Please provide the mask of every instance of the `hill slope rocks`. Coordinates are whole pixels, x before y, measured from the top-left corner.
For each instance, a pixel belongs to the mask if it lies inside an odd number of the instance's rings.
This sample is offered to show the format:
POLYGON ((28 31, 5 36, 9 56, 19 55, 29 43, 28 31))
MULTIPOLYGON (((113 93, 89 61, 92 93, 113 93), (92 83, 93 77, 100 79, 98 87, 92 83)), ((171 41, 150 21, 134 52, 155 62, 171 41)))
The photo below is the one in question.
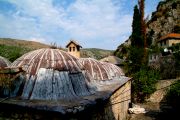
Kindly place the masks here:
MULTIPOLYGON (((147 34, 146 32, 147 38, 147 42, 149 46, 151 45, 155 45, 158 40, 163 36, 169 33, 180 33, 180 0, 166 0, 159 2, 159 3, 155 12, 153 12, 151 17, 150 20, 147 21, 147 29, 146 27, 147 34)), ((121 53, 123 54, 125 48, 131 45, 131 34, 130 37, 122 44, 118 46, 114 53, 116 56, 123 57, 121 54, 121 53)))
POLYGON ((148 22, 147 25, 147 35, 151 35, 152 39, 152 43, 155 44, 157 40, 163 36, 169 33, 179 33, 180 31, 180 1, 178 0, 165 0, 167 1, 162 1, 158 3, 157 9, 156 11, 152 13, 152 17, 151 18, 148 22))

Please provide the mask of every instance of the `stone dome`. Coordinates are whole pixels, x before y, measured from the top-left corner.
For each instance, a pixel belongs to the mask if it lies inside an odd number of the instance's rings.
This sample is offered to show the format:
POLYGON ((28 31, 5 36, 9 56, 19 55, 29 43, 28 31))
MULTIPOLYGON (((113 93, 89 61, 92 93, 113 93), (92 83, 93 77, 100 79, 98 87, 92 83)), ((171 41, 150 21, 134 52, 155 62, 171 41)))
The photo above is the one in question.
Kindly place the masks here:
POLYGON ((105 67, 108 72, 108 75, 109 73, 111 77, 114 78, 119 78, 123 76, 125 76, 125 74, 122 68, 118 67, 118 66, 111 63, 103 62, 101 62, 104 67, 105 67))
POLYGON ((102 62, 100 62, 94 59, 90 58, 81 58, 80 61, 83 65, 85 69, 87 72, 88 73, 91 75, 94 80, 109 80, 118 78, 122 76, 124 76, 124 74, 122 70, 122 69, 117 66, 110 63, 102 62))
POLYGON ((14 86, 12 91, 12 96, 6 101, 10 100, 10 103, 25 108, 31 108, 41 110, 53 111, 68 115, 76 113, 82 111, 91 109, 90 105, 91 106, 104 103, 106 101, 119 89, 126 83, 131 79, 124 76, 122 70, 118 67, 110 63, 100 62, 96 60, 91 58, 83 59, 79 59, 72 56, 66 52, 61 50, 55 49, 46 48, 33 51, 26 54, 14 61, 10 67, 15 68, 21 68, 22 72, 18 72, 20 75, 18 79, 14 82, 14 86))
POLYGON ((0 57, 0 68, 8 67, 11 63, 10 62, 10 61, 5 58, 1 56, 0 57))
POLYGON ((49 100, 68 99, 72 99, 76 98, 80 96, 85 96, 91 94, 92 94, 93 91, 89 85, 89 77, 85 75, 85 73, 81 64, 78 60, 78 59, 72 56, 66 52, 61 50, 55 49, 45 48, 47 49, 41 49, 29 52, 16 60, 12 63, 11 67, 22 67, 23 71, 24 69, 26 73, 26 78, 21 97, 25 99, 30 99, 49 100))
POLYGON ((76 58, 64 51, 57 49, 52 49, 46 48, 44 49, 40 49, 33 51, 30 52, 25 54, 13 62, 11 66, 14 67, 22 67, 28 74, 32 75, 36 75, 38 72, 40 68, 52 69, 54 70, 63 71, 67 71, 71 73, 81 72, 82 66, 76 58))

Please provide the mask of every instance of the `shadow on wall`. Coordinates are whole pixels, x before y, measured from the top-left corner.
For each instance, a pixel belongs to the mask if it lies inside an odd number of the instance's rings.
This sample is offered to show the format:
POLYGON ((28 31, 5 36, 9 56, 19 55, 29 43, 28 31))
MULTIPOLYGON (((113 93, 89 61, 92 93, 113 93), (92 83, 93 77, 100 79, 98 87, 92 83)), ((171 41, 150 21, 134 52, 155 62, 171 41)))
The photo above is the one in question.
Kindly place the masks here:
POLYGON ((20 70, 22 69, 16 68, 18 69, 0 69, 0 96, 1 98, 10 97, 14 97, 18 95, 16 94, 22 94, 20 93, 19 93, 23 86, 25 81, 24 75, 24 71, 20 70))
POLYGON ((169 90, 172 85, 175 85, 178 79, 172 79, 170 80, 160 80, 157 84, 157 91, 152 94, 149 100, 150 100, 149 104, 151 104, 148 106, 151 106, 150 110, 148 110, 148 111, 145 115, 150 117, 154 119, 155 120, 176 120, 179 116, 180 112, 179 109, 180 103, 179 105, 176 103, 179 103, 179 100, 173 98, 175 101, 172 101, 175 103, 176 101, 175 107, 174 106, 169 104, 168 101, 167 91, 169 90))
MULTIPOLYGON (((0 104, 1 109, 0 110, 0 118, 5 119, 19 119, 44 120, 58 120, 56 119, 65 120, 124 120, 126 119, 127 115, 123 116, 124 113, 127 113, 127 110, 125 109, 126 105, 125 103, 129 103, 129 100, 125 101, 120 101, 119 103, 115 103, 113 104, 108 100, 98 99, 94 101, 94 102, 98 103, 96 104, 87 105, 85 109, 84 110, 80 112, 76 111, 75 113, 71 112, 72 113, 64 113, 64 114, 57 112, 47 111, 43 110, 39 110, 35 108, 26 108, 21 106, 9 104, 0 104), (125 118, 123 118, 124 116, 125 118), (118 113, 119 112, 121 113, 118 113)), ((104 95, 104 92, 103 93, 104 95)))
MULTIPOLYGON (((5 77, 9 77, 9 74, 13 76, 9 78, 11 83, 12 81, 11 89, 7 92, 6 87, 3 92, 3 97, 7 97, 7 99, 0 99, 0 104, 1 108, 0 116, 5 117, 4 119, 36 119, 36 118, 40 119, 44 119, 51 118, 51 114, 54 114, 53 119, 57 119, 58 118, 66 120, 69 119, 73 119, 82 120, 86 119, 93 120, 124 120, 127 116, 127 112, 130 100, 131 80, 123 84, 114 91, 113 90, 111 85, 102 84, 101 87, 106 87, 102 91, 98 91, 93 84, 90 84, 84 72, 75 73, 71 73, 62 71, 60 72, 56 70, 50 69, 40 68, 36 76, 32 76, 25 80, 25 75, 22 75, 21 71, 14 73, 14 76, 11 72, 5 77), (83 109, 80 107, 83 106, 83 109)), ((118 85, 114 84, 116 87, 118 85)))
MULTIPOLYGON (((83 98, 82 102, 85 101, 89 103, 85 103, 84 110, 78 111, 75 110, 70 112, 61 113, 56 111, 57 109, 58 111, 57 107, 54 107, 54 112, 52 109, 48 110, 48 106, 47 105, 43 107, 43 106, 39 107, 39 105, 42 105, 41 101, 36 100, 35 102, 38 108, 34 107, 31 108, 27 107, 22 106, 24 105, 13 104, 9 104, 6 101, 0 102, 0 108, 1 106, 0 113, 0 118, 7 119, 32 119, 47 120, 51 119, 70 120, 98 120, 122 120, 126 119, 127 115, 127 112, 130 101, 130 81, 112 93, 112 91, 107 91, 99 92, 98 95, 102 95, 102 97, 97 99, 92 96, 85 96, 85 98, 83 98), (91 98, 89 100, 85 99, 86 97, 89 98, 87 97, 91 98), (106 99, 110 96, 112 96, 108 99, 106 99), (47 109, 47 110, 41 110, 43 109, 47 109)), ((61 107, 61 103, 56 100, 56 106, 60 105, 61 107)), ((53 101, 51 100, 47 103, 50 105, 49 108, 52 108, 50 103, 53 101)), ((14 99, 10 102, 15 101, 20 99, 12 98, 14 99)), ((69 101, 72 103, 76 103, 77 101, 73 100, 75 101, 69 101)), ((32 101, 26 101, 28 103, 34 102, 32 101)), ((20 102, 24 104, 25 101, 22 100, 23 101, 20 102)), ((78 105, 73 106, 76 107, 78 108, 78 105)), ((67 103, 66 107, 69 107, 67 103)), ((69 106, 71 108, 72 106, 69 106)), ((62 106, 63 107, 64 103, 62 106)))

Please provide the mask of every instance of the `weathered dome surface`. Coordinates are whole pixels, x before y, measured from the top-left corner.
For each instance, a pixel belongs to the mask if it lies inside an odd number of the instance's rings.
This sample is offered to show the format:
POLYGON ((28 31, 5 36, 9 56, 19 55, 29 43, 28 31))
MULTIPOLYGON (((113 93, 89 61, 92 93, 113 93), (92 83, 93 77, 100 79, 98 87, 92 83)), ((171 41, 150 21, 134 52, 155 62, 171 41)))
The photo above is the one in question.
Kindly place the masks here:
POLYGON ((109 63, 100 62, 94 59, 89 58, 85 59, 78 59, 63 51, 55 49, 40 49, 28 53, 24 55, 15 61, 11 66, 15 68, 18 67, 22 67, 23 70, 25 70, 26 76, 18 80, 22 83, 17 85, 19 86, 18 90, 12 93, 19 93, 15 96, 20 96, 23 100, 19 98, 14 100, 14 98, 6 100, 8 103, 20 106, 27 108, 33 108, 41 110, 46 110, 59 112, 63 114, 68 113, 75 113, 78 111, 83 111, 91 105, 95 105, 99 102, 105 101, 110 98, 113 93, 127 82, 131 78, 125 77, 121 69, 116 66, 109 63))
POLYGON ((110 63, 102 62, 100 62, 94 59, 90 58, 81 58, 80 61, 83 65, 85 69, 90 75, 95 80, 109 80, 121 77, 122 76, 124 76, 124 74, 122 70, 123 69, 121 69, 117 66, 110 63))
POLYGON ((52 69, 60 71, 68 71, 72 73, 75 72, 80 72, 82 68, 82 66, 76 58, 64 51, 56 49, 37 49, 39 50, 32 51, 23 55, 23 56, 14 61, 11 66, 14 67, 22 67, 27 73, 32 75, 36 75, 39 69, 41 68, 52 69))
POLYGON ((29 99, 49 100, 68 99, 72 99, 76 98, 80 96, 85 96, 91 94, 93 90, 89 87, 89 82, 88 82, 90 78, 87 77, 83 71, 83 68, 81 64, 76 58, 65 52, 57 49, 51 49, 47 48, 49 49, 41 49, 30 52, 24 55, 15 61, 13 62, 11 67, 21 67, 26 71, 27 75, 22 94, 22 98, 29 99))
POLYGON ((7 67, 11 64, 10 61, 5 58, 1 56, 0 57, 0 68, 7 67))
POLYGON ((125 74, 123 70, 119 67, 118 66, 111 63, 103 62, 101 62, 103 65, 107 70, 110 75, 110 76, 114 77, 118 77, 125 76, 125 74))

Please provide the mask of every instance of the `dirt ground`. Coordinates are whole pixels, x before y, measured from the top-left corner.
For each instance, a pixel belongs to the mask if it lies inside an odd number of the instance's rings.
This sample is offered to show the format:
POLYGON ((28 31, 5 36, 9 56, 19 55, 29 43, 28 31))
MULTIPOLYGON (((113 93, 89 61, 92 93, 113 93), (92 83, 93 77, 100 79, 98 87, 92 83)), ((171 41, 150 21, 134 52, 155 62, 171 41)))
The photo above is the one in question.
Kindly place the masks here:
POLYGON ((176 110, 172 109, 172 107, 167 105, 163 103, 157 103, 147 102, 149 103, 140 104, 136 104, 139 105, 141 107, 145 108, 146 112, 147 111, 146 113, 136 114, 129 114, 128 120, 179 120, 180 118, 177 117, 179 117, 178 114, 180 114, 180 112, 176 110))

